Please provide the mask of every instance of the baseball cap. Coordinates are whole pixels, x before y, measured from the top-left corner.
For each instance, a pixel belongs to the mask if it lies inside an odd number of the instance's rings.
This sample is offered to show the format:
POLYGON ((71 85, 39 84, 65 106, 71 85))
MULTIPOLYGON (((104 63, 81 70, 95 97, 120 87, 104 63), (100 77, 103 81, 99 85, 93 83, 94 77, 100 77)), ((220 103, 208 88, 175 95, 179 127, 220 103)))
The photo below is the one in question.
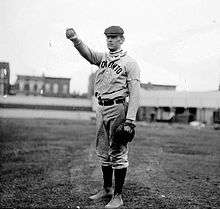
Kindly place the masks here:
POLYGON ((111 26, 107 28, 106 28, 104 32, 105 35, 123 35, 124 34, 124 30, 119 26, 111 26))

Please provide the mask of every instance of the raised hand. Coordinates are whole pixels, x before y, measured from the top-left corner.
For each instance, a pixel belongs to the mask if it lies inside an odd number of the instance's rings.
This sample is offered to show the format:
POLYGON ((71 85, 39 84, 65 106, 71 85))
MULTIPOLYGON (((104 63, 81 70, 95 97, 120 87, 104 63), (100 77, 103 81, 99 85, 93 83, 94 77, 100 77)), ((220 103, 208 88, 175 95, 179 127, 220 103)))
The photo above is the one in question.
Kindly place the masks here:
POLYGON ((67 29, 66 30, 66 38, 72 40, 74 40, 78 38, 76 33, 74 29, 73 28, 69 28, 67 29))

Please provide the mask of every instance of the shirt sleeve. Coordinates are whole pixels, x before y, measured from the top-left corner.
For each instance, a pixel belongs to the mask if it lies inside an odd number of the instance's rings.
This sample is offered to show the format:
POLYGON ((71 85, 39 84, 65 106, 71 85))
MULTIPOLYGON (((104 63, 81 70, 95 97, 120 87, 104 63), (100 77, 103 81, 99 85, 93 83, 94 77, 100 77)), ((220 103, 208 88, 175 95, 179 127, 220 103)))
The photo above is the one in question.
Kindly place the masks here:
POLYGON ((102 58, 104 54, 102 53, 96 52, 91 49, 79 39, 77 39, 74 43, 74 47, 78 50, 81 55, 82 56, 88 61, 92 64, 97 65, 99 65, 101 62, 102 58))
POLYGON ((129 62, 126 67, 127 69, 127 81, 130 82, 132 80, 136 80, 140 81, 140 69, 138 65, 135 61, 131 61, 133 62, 129 62))
POLYGON ((133 62, 128 63, 127 68, 127 82, 129 93, 129 99, 128 110, 127 114, 126 119, 129 119, 135 121, 137 112, 139 106, 140 94, 140 69, 138 65, 135 61, 131 61, 133 62))
POLYGON ((128 83, 129 95, 128 110, 127 112, 126 119, 130 119, 130 120, 134 121, 136 120, 136 116, 140 101, 140 81, 136 80, 132 80, 132 81, 128 83))

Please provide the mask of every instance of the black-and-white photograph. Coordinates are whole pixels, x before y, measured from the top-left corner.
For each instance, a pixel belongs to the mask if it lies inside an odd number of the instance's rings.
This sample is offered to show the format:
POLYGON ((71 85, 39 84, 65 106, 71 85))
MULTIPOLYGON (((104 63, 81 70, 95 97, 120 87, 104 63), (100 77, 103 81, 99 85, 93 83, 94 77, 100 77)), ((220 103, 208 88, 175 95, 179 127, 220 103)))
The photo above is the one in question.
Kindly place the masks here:
POLYGON ((0 208, 103 209, 220 209, 220 204, 220 0, 52 0, 0 0, 0 208))

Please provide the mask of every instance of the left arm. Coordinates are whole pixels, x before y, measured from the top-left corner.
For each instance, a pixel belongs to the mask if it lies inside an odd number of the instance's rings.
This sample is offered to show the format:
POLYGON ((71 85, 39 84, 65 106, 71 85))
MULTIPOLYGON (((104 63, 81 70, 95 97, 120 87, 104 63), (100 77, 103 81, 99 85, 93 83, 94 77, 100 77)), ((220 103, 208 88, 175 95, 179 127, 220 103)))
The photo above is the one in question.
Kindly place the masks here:
POLYGON ((133 62, 128 64, 127 70, 128 76, 127 81, 129 93, 129 99, 128 110, 126 118, 126 120, 133 122, 136 120, 136 116, 139 105, 140 97, 140 69, 137 63, 133 61, 133 62))
POLYGON ((140 97, 140 92, 139 94, 140 86, 140 81, 138 80, 132 80, 128 83, 129 95, 129 100, 128 109, 127 113, 126 120, 131 120, 129 121, 134 122, 136 120, 136 116, 139 105, 140 97))

